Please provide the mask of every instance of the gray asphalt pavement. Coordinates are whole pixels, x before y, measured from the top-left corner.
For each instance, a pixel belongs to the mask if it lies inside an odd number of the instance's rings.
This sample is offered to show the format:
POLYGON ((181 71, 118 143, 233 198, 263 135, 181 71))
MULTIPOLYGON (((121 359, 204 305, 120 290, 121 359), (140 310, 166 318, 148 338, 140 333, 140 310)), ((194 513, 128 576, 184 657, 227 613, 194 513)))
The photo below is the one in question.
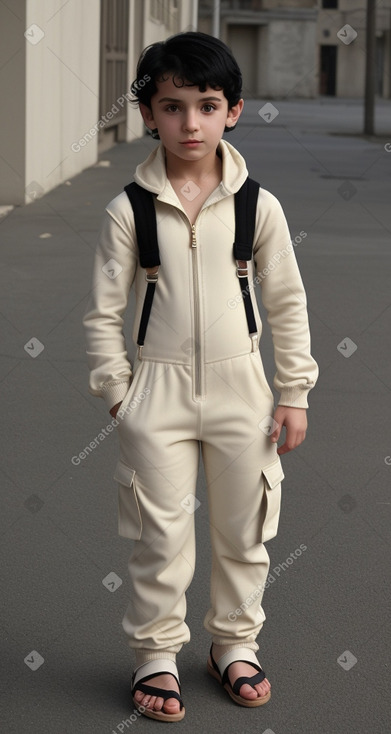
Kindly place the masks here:
MULTIPOLYGON (((269 544, 271 582, 262 599, 267 618, 259 639, 259 657, 272 684, 272 699, 264 708, 248 710, 235 705, 205 671, 209 640, 201 622, 207 609, 210 556, 205 480, 200 466, 196 517, 198 553, 196 573, 188 594, 188 620, 193 636, 178 658, 187 714, 176 730, 192 734, 198 732, 262 734, 382 734, 390 728, 390 480, 391 476, 390 267, 391 102, 380 101, 377 108, 378 140, 361 138, 362 106, 355 100, 273 101, 278 114, 268 123, 257 112, 268 100, 248 102, 237 130, 226 137, 247 159, 250 174, 280 199, 288 220, 307 293, 314 355, 320 366, 319 384, 310 395, 309 430, 305 443, 283 459, 285 475, 279 533, 269 544)), ((84 460, 71 462, 111 421, 103 402, 89 395, 82 319, 90 287, 92 259, 105 205, 131 180, 135 167, 156 144, 147 138, 128 144, 120 144, 103 154, 101 162, 28 206, 15 209, 1 220, 0 315, 3 335, 0 361, 2 510, 0 519, 2 664, 0 726, 9 734, 108 734, 126 731, 151 732, 164 725, 136 716, 128 693, 133 662, 121 624, 129 593, 127 565, 131 543, 117 535, 117 488, 112 476, 118 454, 117 436, 110 432, 84 460)), ((273 376, 272 344, 265 319, 261 348, 269 381, 273 376)), ((133 300, 127 312, 126 333, 131 359, 134 352, 130 339, 133 300)))

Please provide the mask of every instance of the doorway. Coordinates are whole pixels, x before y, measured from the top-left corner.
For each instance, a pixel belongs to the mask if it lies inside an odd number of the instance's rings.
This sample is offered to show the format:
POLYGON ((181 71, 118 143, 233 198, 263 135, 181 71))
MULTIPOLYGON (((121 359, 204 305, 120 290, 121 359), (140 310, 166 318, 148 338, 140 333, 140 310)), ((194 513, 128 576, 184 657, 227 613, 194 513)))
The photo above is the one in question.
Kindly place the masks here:
POLYGON ((234 55, 242 72, 243 80, 243 97, 249 97, 256 96, 257 90, 257 63, 258 43, 258 25, 236 25, 230 24, 228 27, 228 46, 231 48, 234 55))
POLYGON ((320 87, 319 91, 320 95, 336 96, 336 78, 337 56, 337 45, 321 45, 320 50, 320 87))

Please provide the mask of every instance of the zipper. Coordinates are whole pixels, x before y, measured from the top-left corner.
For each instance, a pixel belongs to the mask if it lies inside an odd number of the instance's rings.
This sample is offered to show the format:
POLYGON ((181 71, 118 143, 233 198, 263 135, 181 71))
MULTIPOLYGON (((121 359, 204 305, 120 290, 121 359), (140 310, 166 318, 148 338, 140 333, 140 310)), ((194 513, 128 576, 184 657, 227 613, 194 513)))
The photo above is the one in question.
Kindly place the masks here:
POLYGON ((197 247, 196 234, 195 229, 195 225, 193 225, 191 226, 192 236, 192 244, 191 242, 192 248, 196 248, 197 247))
POLYGON ((192 263, 193 279, 194 303, 194 327, 195 331, 194 338, 194 362, 195 384, 195 397, 202 397, 202 376, 201 372, 202 364, 201 341, 200 326, 200 308, 199 285, 197 254, 197 243, 195 225, 191 225, 191 232, 192 263))

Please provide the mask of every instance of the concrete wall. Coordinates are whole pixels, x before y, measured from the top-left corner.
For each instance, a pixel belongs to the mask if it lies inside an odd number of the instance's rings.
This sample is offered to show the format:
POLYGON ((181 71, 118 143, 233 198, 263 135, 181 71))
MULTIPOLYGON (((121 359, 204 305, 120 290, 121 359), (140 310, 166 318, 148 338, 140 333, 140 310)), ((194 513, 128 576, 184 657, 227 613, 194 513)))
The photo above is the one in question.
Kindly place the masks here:
POLYGON ((317 95, 317 64, 315 52, 316 46, 316 24, 312 21, 298 20, 293 22, 289 20, 273 20, 268 24, 266 57, 268 62, 259 77, 260 81, 258 92, 261 96, 266 96, 270 98, 287 97, 287 96, 308 98, 317 95))
POLYGON ((316 96, 318 85, 318 68, 316 56, 316 24, 310 21, 285 21, 278 19, 263 25, 227 25, 227 43, 233 51, 242 72, 243 80, 243 98, 260 97, 276 98, 290 96, 307 98, 316 96))
MULTIPOLYGON (((241 68, 244 82, 244 96, 276 98, 290 96, 309 98, 316 96, 318 89, 318 65, 316 45, 317 31, 317 0, 265 0, 261 11, 225 9, 221 11, 221 39, 230 46, 241 68), (244 39, 247 32, 248 42, 244 39)), ((210 13, 201 15, 198 29, 208 33, 212 33, 212 19, 210 13)))

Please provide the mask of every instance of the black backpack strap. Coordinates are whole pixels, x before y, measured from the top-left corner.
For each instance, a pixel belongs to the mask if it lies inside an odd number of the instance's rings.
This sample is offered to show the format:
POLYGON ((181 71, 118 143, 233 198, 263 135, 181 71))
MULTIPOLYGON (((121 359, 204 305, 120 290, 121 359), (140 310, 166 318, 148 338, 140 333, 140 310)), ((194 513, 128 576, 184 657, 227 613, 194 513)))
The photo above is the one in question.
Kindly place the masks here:
POLYGON ((237 265, 237 274, 240 281, 248 328, 250 338, 252 339, 252 350, 255 351, 258 347, 258 339, 256 322, 250 294, 250 288, 248 280, 248 262, 253 259, 253 242, 255 230, 256 218, 256 213, 259 191, 259 184, 248 177, 242 186, 235 195, 235 228, 234 255, 237 265))
MULTIPOLYGON (((146 272, 146 279, 148 284, 141 317, 137 341, 140 355, 144 342, 155 290, 160 262, 157 233, 156 215, 153 194, 139 186, 135 181, 125 187, 125 191, 132 205, 141 266, 154 272, 146 272)), ((256 212, 259 190, 259 184, 248 177, 235 196, 235 231, 234 256, 237 262, 237 273, 242 285, 242 292, 249 334, 253 342, 253 350, 257 349, 257 330, 248 281, 248 261, 252 261, 252 252, 256 218, 256 212)))
POLYGON ((143 347, 157 281, 160 262, 157 233, 156 215, 153 194, 140 186, 136 182, 132 182, 124 188, 133 209, 138 246, 140 263, 142 267, 147 269, 146 273, 147 287, 140 323, 137 341, 140 356, 143 347))
POLYGON ((160 265, 160 261, 158 245, 156 217, 153 194, 137 184, 133 182, 124 187, 133 209, 138 247, 140 255, 140 263, 143 268, 152 268, 160 265))

